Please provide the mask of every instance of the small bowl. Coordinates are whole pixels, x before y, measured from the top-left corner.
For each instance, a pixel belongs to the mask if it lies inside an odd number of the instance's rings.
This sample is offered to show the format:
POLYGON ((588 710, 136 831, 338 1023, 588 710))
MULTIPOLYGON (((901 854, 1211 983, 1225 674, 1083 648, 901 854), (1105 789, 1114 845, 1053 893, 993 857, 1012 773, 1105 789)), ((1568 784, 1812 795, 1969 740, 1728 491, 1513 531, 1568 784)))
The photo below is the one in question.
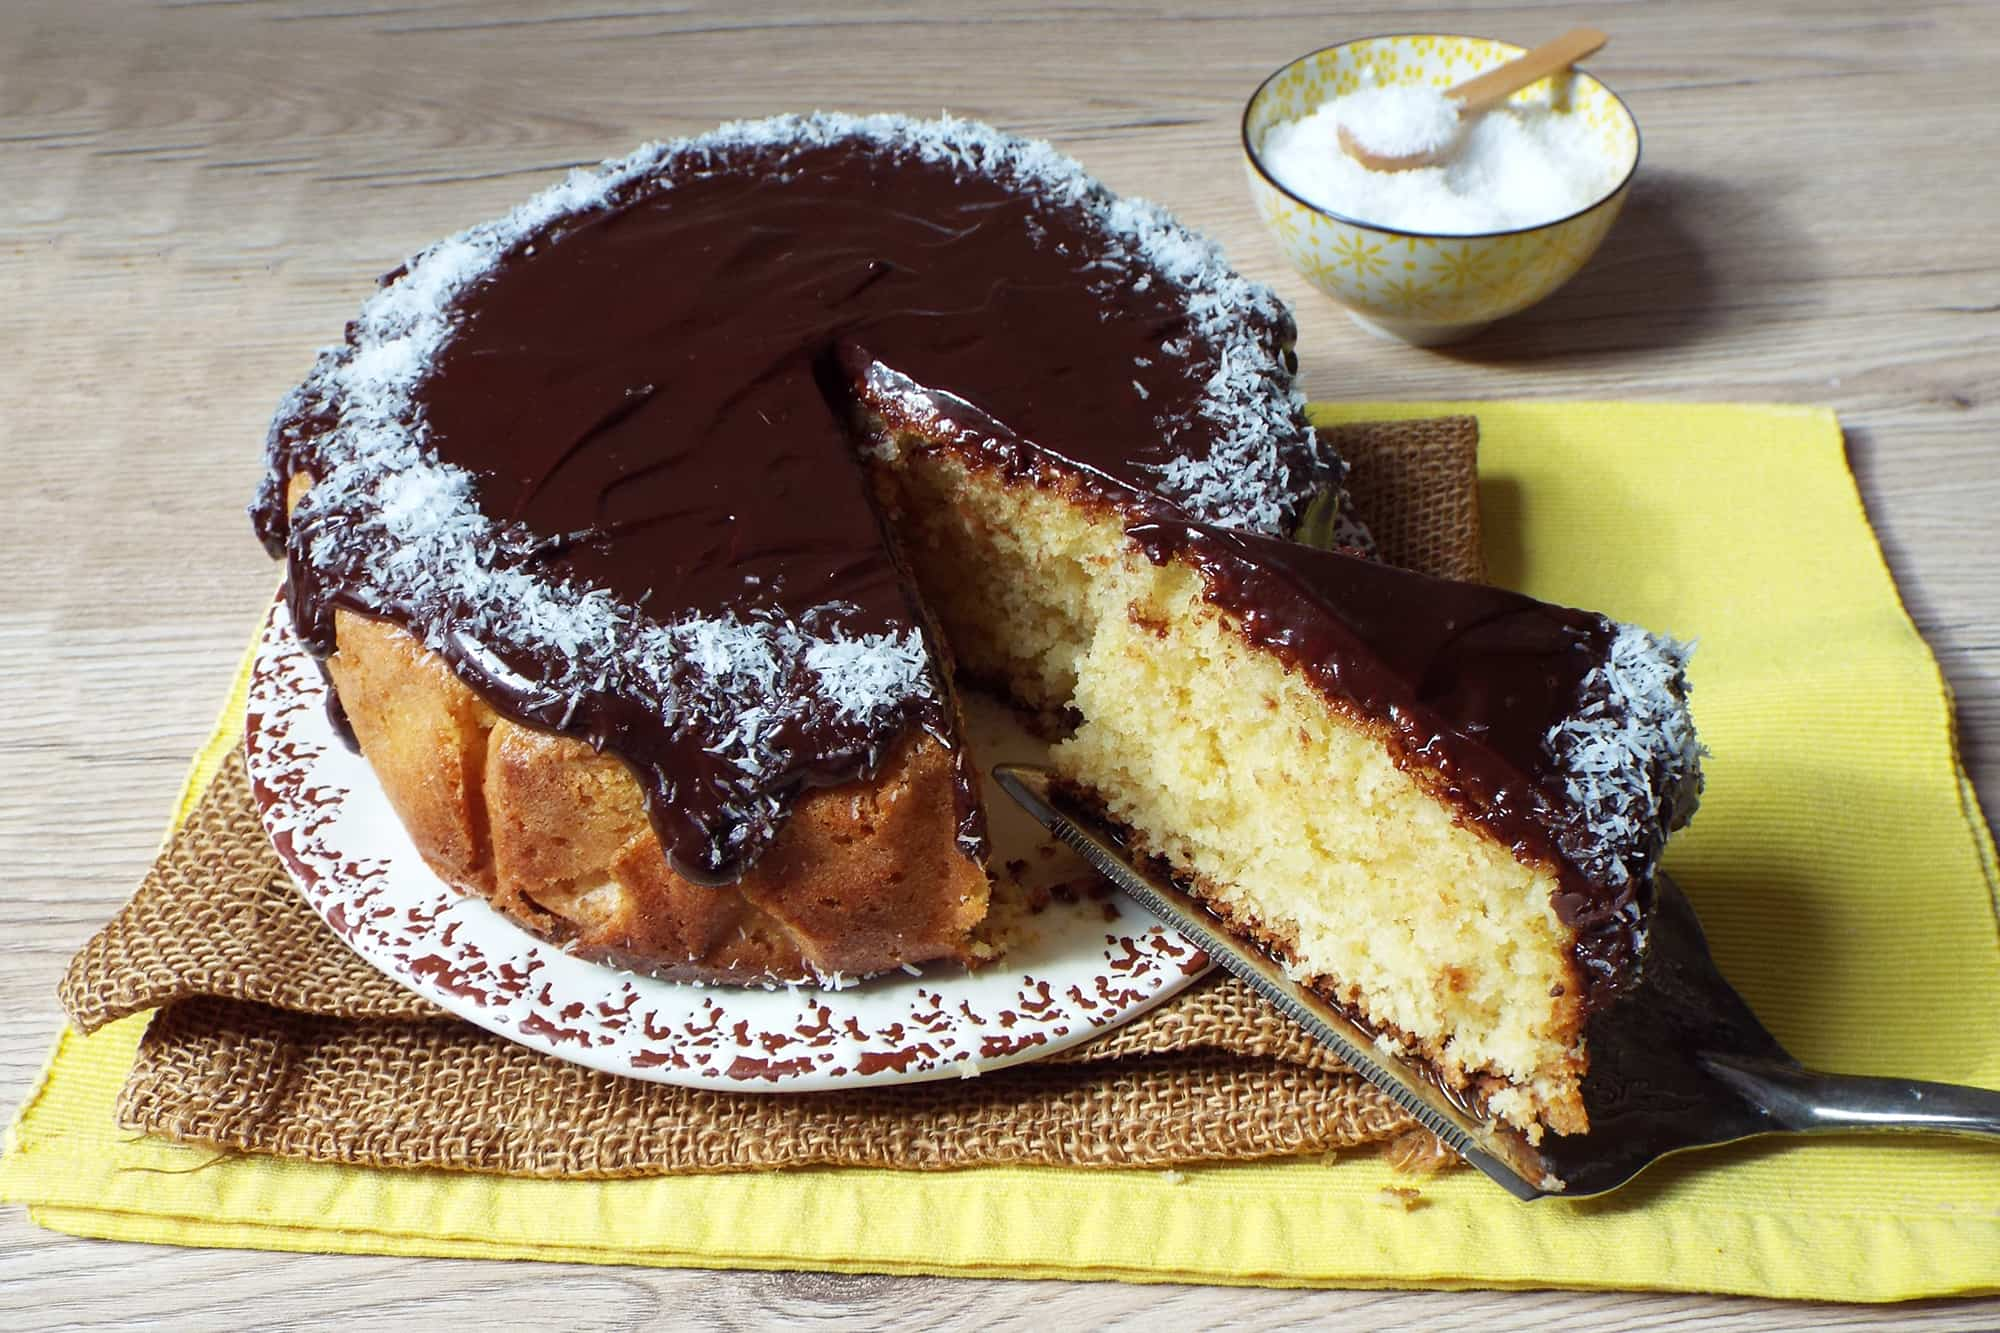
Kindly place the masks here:
MULTIPOLYGON (((1364 223, 1310 203, 1281 185, 1262 163, 1259 148, 1272 125, 1306 116, 1324 102, 1362 87, 1370 70, 1375 82, 1450 86, 1521 54, 1524 48, 1490 39, 1441 33, 1367 37, 1314 51, 1276 70, 1247 102, 1241 126, 1246 172, 1257 210, 1288 261, 1318 289, 1334 299, 1363 330, 1419 346, 1457 341, 1541 300, 1571 278, 1595 252, 1622 209, 1640 159, 1638 124, 1624 103, 1601 82, 1580 70, 1562 76, 1555 100, 1598 131, 1607 157, 1624 165, 1615 189, 1571 215, 1532 227, 1478 234, 1422 234, 1364 223)), ((1518 102, 1548 96, 1552 80, 1543 80, 1514 95, 1518 102)))

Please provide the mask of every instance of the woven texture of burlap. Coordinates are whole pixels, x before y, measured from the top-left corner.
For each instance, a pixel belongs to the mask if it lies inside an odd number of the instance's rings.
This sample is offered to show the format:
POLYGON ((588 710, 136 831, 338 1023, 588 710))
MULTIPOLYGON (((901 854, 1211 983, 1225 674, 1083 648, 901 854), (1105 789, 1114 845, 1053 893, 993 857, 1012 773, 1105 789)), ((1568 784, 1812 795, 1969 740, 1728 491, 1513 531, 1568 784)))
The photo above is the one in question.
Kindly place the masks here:
MULTIPOLYGON (((593 1177, 825 1165, 942 1169, 1001 1164, 1152 1167, 1308 1153, 1378 1143, 1404 1166, 1441 1165, 1448 1155, 1405 1115, 1235 980, 1218 975, 1134 1021, 1059 1056, 974 1079, 790 1096, 686 1089, 599 1074, 519 1047, 454 1018, 374 971, 328 931, 291 885, 262 832, 240 756, 232 755, 122 911, 73 959, 60 991, 73 1023, 86 1032, 132 1013, 157 1008, 118 1104, 124 1125, 189 1143, 357 1165, 467 1169, 553 1177, 593 1177)), ((1354 466, 1349 489, 1387 561, 1455 578, 1481 578, 1474 420, 1459 417, 1339 427, 1328 434, 1354 466)))

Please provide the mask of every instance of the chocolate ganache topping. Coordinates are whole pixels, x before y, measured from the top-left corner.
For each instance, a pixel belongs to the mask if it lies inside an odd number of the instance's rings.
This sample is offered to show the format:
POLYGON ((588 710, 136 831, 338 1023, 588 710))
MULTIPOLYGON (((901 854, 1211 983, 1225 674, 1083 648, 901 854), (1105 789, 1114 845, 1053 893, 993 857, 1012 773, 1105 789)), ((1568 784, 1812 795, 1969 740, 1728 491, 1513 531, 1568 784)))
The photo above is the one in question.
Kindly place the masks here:
MULTIPOLYGON (((1291 320, 1275 296, 1231 273, 1218 251, 1149 204, 1115 197, 1054 151, 973 123, 816 115, 737 124, 579 173, 505 217, 432 246, 396 272, 278 413, 254 519, 268 546, 287 555, 290 610, 310 647, 332 652, 334 607, 390 619, 411 631, 505 716, 584 739, 629 763, 675 870, 706 883, 732 880, 768 845, 800 790, 870 774, 896 741, 918 727, 951 744, 949 708, 912 601, 876 521, 856 453, 857 363, 888 365, 1058 456, 1193 519, 1273 534, 1286 531, 1310 497, 1339 481, 1339 465, 1312 436, 1291 381, 1291 320), (303 471, 315 484, 289 515, 285 485, 303 471)), ((977 808, 966 800, 963 840, 977 842, 977 808)))

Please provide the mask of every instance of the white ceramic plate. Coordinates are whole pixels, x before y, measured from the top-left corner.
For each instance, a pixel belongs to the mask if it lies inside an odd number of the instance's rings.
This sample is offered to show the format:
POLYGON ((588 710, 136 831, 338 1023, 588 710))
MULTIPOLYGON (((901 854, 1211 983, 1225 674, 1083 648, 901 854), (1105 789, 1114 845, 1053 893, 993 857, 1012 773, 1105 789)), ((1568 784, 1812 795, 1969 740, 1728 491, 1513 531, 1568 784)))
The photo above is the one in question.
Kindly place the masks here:
MULTIPOLYGON (((593 1068, 646 1080, 735 1091, 804 1091, 973 1075, 1059 1051, 1143 1012, 1193 983, 1210 964, 1196 947, 1119 894, 1059 901, 1028 917, 1004 959, 977 972, 942 963, 845 987, 734 988, 669 982, 577 959, 444 884, 420 859, 365 761, 344 746, 328 721, 322 672, 299 643, 281 598, 266 623, 248 694, 246 749, 249 773, 266 830, 309 904, 355 952, 386 975, 455 1014, 522 1045, 593 1068)), ((1088 874, 996 789, 988 793, 995 867, 1028 865, 1024 878, 1088 874)), ((974 743, 985 764, 1039 753, 997 706, 975 707, 974 743)))

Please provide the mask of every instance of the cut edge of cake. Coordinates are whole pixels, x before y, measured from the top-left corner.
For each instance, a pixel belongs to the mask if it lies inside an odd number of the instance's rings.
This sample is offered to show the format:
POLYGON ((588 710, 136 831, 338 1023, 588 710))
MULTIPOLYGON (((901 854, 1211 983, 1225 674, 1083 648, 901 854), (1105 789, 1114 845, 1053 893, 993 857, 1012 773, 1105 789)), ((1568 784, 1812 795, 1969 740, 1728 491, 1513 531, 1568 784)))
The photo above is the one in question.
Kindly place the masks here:
POLYGON ((1567 785, 1577 819, 1536 854, 1508 844, 1454 803, 1437 772, 1401 758, 1390 728, 1252 641, 1239 619, 1211 601, 1197 561, 1152 553, 1130 531, 1147 512, 1108 500, 1089 478, 1050 468, 1031 481, 1007 477, 973 438, 913 427, 915 397, 878 425, 877 485, 965 672, 1042 716, 1070 716, 1076 729, 1051 750, 1056 772, 1232 925, 1373 1032, 1384 1049, 1419 1061, 1450 1094, 1527 1136, 1585 1131, 1586 1018, 1637 966, 1653 869, 1668 829, 1686 821, 1699 791, 1699 751, 1685 707, 1684 648, 1631 626, 1611 628, 1610 647, 1549 739, 1549 770, 1567 785), (1585 927, 1564 920, 1556 905, 1582 873, 1605 899, 1604 910, 1585 927))

